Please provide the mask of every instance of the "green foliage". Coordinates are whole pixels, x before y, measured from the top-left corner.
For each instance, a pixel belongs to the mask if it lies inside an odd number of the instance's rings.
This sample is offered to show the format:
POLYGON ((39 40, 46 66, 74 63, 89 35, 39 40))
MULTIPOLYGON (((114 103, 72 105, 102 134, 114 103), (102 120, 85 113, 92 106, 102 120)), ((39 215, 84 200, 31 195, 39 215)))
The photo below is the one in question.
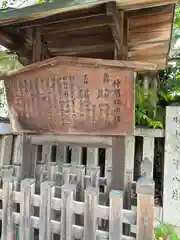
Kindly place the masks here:
POLYGON ((166 240, 168 238, 170 240, 180 240, 180 238, 178 236, 176 231, 172 225, 171 227, 171 225, 160 222, 159 225, 160 226, 155 227, 154 232, 155 236, 155 240, 159 240, 161 239, 166 240))
POLYGON ((162 122, 155 118, 156 113, 156 109, 157 110, 155 106, 153 106, 153 102, 157 100, 155 95, 153 95, 153 93, 151 89, 150 88, 146 94, 144 93, 144 89, 137 81, 136 85, 135 94, 135 101, 136 105, 135 112, 136 125, 147 126, 151 128, 162 128, 163 126, 162 122))
MULTIPOLYGON (((5 73, 12 70, 21 68, 22 66, 22 65, 18 60, 16 55, 14 55, 10 54, 5 51, 0 51, 0 73, 5 73)), ((8 111, 6 97, 4 85, 4 82, 2 81, 0 81, 0 108, 4 110, 2 111, 1 109, 1 117, 7 117, 8 111)))
POLYGON ((180 106, 180 61, 177 61, 174 65, 170 67, 163 71, 159 71, 157 75, 158 75, 158 85, 157 96, 154 96, 152 91, 150 90, 149 89, 148 93, 144 94, 145 90, 137 80, 136 87, 136 97, 135 99, 136 107, 135 111, 136 123, 138 125, 146 126, 150 128, 162 128, 164 124, 165 114, 165 107, 169 105, 175 104, 179 104, 180 106), (153 103, 154 103, 154 101, 158 102, 156 108, 153 103))
POLYGON ((179 29, 180 29, 180 3, 176 4, 175 14, 174 23, 174 28, 179 29))
POLYGON ((8 1, 4 0, 2 2, 2 8, 6 8, 7 4, 7 2, 8 1))
POLYGON ((5 51, 0 51, 0 72, 6 72, 23 67, 21 63, 18 60, 17 56, 15 55, 9 54, 5 51))
POLYGON ((46 0, 37 0, 37 3, 40 4, 46 2, 46 0))

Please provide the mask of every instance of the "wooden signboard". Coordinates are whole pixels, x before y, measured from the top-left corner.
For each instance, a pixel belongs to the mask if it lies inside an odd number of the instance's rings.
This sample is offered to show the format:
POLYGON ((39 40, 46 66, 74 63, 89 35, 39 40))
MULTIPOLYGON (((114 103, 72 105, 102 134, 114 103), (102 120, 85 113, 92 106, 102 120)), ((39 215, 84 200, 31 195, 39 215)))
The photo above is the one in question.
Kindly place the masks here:
POLYGON ((121 67, 112 64, 108 66, 108 61, 97 64, 96 59, 88 61, 88 59, 81 59, 62 57, 48 60, 28 66, 11 75, 5 82, 9 107, 12 116, 16 123, 23 132, 29 131, 45 133, 76 134, 109 135, 125 135, 133 133, 134 121, 133 111, 134 107, 134 87, 133 70, 129 68, 121 67))
POLYGON ((171 224, 175 226, 180 226, 180 213, 179 215, 180 209, 180 106, 170 106, 167 107, 166 116, 165 145, 164 174, 164 182, 163 187, 164 185, 163 198, 163 221, 167 223, 171 224))

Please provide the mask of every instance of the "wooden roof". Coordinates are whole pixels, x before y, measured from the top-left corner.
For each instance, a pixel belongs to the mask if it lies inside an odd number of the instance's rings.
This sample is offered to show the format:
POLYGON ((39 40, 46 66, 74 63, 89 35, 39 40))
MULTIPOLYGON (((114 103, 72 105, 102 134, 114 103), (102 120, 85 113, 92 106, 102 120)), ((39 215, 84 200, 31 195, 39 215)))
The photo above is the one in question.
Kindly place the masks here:
POLYGON ((176 0, 117 0, 115 10, 114 7, 114 1, 102 0, 103 1, 88 0, 88 3, 83 0, 67 0, 65 5, 59 0, 53 0, 55 2, 31 6, 21 9, 11 9, 0 12, 0 44, 15 52, 19 55, 21 61, 26 64, 32 61, 33 38, 34 28, 38 29, 41 38, 43 49, 43 57, 46 58, 57 56, 72 56, 108 59, 114 59, 115 44, 117 48, 117 51, 121 51, 123 46, 124 59, 148 62, 157 64, 158 68, 163 68, 166 66, 170 43, 174 9, 176 0), (77 2, 75 6, 71 3, 74 1, 77 2))

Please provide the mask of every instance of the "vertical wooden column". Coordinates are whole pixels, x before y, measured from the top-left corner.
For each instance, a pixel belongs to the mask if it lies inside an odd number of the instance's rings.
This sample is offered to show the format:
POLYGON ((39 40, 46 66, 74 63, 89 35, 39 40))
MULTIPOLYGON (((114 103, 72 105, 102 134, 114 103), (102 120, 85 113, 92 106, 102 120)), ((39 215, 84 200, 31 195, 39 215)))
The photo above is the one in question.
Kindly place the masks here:
MULTIPOLYGON (((112 142, 112 189, 124 191, 124 202, 123 204, 125 209, 131 209, 131 183, 133 179, 134 155, 134 146, 135 142, 133 136, 129 137, 120 136, 116 137, 113 137, 112 142)), ((128 22, 124 18, 124 11, 118 11, 116 7, 116 3, 107 3, 107 14, 112 17, 113 23, 112 28, 112 32, 115 42, 115 46, 114 59, 122 60, 126 60, 128 55, 128 50, 127 46, 128 38, 127 32, 128 26, 128 22)), ((130 232, 130 225, 124 225, 124 234, 129 236, 130 232)))
POLYGON ((153 180, 150 178, 142 177, 138 180, 136 189, 137 195, 137 228, 136 239, 141 240, 147 239, 148 240, 153 239, 154 235, 154 200, 155 184, 153 180))
MULTIPOLYGON (((120 190, 124 190, 125 182, 124 183, 125 174, 124 176, 125 170, 125 161, 126 155, 125 151, 126 147, 126 138, 123 136, 119 136, 117 137, 113 137, 112 142, 112 189, 120 190)), ((125 60, 127 54, 125 50, 125 46, 124 29, 124 12, 122 11, 118 11, 116 7, 116 3, 107 3, 107 15, 112 17, 112 34, 114 38, 115 42, 115 46, 114 59, 119 60, 125 60)))
POLYGON ((13 167, 15 172, 15 175, 19 180, 27 177, 32 178, 35 176, 34 167, 35 169, 36 160, 33 156, 33 147, 28 136, 24 134, 19 134, 21 135, 16 136, 14 140, 14 150, 12 160, 13 167))
POLYGON ((32 61, 33 63, 41 60, 42 58, 42 44, 40 27, 35 27, 34 30, 33 35, 33 39, 32 54, 32 61))

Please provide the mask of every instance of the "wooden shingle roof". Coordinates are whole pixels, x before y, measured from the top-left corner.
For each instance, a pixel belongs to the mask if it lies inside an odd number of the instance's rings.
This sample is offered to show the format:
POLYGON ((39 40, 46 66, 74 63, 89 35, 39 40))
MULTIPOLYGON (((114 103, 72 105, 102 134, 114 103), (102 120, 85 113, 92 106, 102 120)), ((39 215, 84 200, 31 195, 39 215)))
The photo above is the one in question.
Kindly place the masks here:
POLYGON ((44 58, 59 56, 72 56, 109 59, 113 59, 115 44, 117 45, 119 50, 123 42, 125 59, 148 62, 157 64, 158 68, 165 68, 168 56, 171 37, 175 0, 119 0, 115 1, 99 0, 101 1, 93 0, 67 0, 63 2, 59 0, 52 1, 54 2, 35 5, 20 9, 9 9, 0 11, 0 44, 15 52, 19 55, 21 61, 25 63, 31 63, 32 56, 33 36, 34 27, 38 27, 43 44, 43 49, 44 58), (116 2, 116 9, 106 7, 116 2), (120 32, 122 25, 124 30, 120 32))

